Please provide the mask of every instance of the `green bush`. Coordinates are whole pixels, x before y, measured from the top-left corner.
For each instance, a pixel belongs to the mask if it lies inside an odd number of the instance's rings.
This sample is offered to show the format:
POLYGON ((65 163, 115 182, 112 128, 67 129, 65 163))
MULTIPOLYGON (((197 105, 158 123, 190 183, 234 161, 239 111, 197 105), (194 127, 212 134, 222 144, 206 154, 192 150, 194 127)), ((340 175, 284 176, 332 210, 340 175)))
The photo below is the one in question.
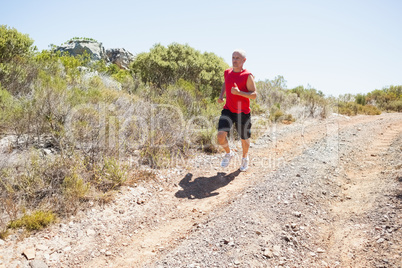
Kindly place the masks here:
POLYGON ((108 157, 102 160, 104 161, 98 163, 97 173, 95 181, 97 184, 98 188, 105 192, 116 189, 117 187, 121 186, 125 183, 127 179, 128 167, 119 163, 114 157, 108 157))
POLYGON ((402 101, 402 85, 397 85, 399 86, 394 86, 386 87, 381 90, 377 89, 367 94, 366 99, 367 103, 369 103, 376 106, 377 107, 382 110, 393 111, 400 111, 399 104, 398 106, 399 101, 402 101))
POLYGON ((8 91, 1 88, 1 85, 0 88, 0 125, 2 129, 6 128, 9 123, 9 119, 11 116, 10 110, 12 109, 13 101, 13 97, 9 93, 8 91))
POLYGON ((385 107, 386 109, 391 111, 402 112, 402 99, 400 100, 396 100, 391 102, 385 107))
POLYGON ((187 45, 173 43, 165 47, 160 44, 156 44, 148 53, 139 53, 131 66, 131 70, 140 77, 143 82, 153 84, 160 89, 165 88, 169 85, 174 84, 181 79, 192 82, 200 90, 214 97, 220 95, 220 89, 223 83, 223 72, 228 66, 223 59, 212 53, 202 53, 187 45))
POLYGON ((21 218, 13 221, 9 223, 8 228, 15 229, 24 227, 26 230, 31 231, 38 230, 42 229, 52 223, 56 220, 56 215, 52 212, 46 211, 42 211, 38 210, 40 211, 36 211, 31 214, 22 216, 21 218))
POLYGON ((279 109, 272 109, 269 118, 272 122, 278 122, 284 115, 284 113, 279 109))
POLYGON ((73 175, 67 176, 65 177, 61 186, 63 195, 64 195, 66 199, 70 200, 72 202, 77 203, 80 199, 84 198, 88 191, 90 187, 90 183, 86 183, 83 178, 81 178, 79 174, 75 173, 71 174, 73 175))
POLYGON ((32 45, 34 41, 26 34, 22 34, 18 32, 15 28, 10 28, 5 25, 0 25, 0 76, 1 74, 1 70, 2 64, 7 63, 14 59, 18 57, 21 58, 26 56, 33 51, 32 45))
POLYGON ((201 150, 207 153, 216 153, 219 151, 219 147, 216 141, 217 130, 214 128, 210 128, 208 129, 204 129, 198 132, 195 141, 195 143, 199 145, 201 150))
POLYGON ((376 107, 372 105, 364 105, 358 104, 355 102, 350 102, 346 103, 340 102, 337 105, 339 115, 340 114, 341 114, 349 116, 354 116, 358 114, 374 115, 378 115, 381 114, 381 110, 380 110, 376 107))
POLYGON ((374 115, 380 115, 381 113, 381 111, 376 107, 372 105, 362 105, 358 104, 359 114, 374 115))

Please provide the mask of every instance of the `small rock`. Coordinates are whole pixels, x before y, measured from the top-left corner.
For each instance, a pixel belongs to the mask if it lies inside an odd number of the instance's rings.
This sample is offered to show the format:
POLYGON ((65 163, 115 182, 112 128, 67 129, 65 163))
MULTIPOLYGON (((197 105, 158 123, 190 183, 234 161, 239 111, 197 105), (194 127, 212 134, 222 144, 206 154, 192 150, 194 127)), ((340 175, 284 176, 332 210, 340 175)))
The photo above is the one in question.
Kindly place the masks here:
POLYGON ((239 260, 235 260, 234 263, 236 265, 240 265, 241 263, 239 260))
POLYGON ((43 151, 44 155, 48 155, 52 154, 52 151, 49 149, 43 149, 43 151))
POLYGON ((0 240, 0 246, 4 246, 5 245, 5 241, 1 239, 0 240))
POLYGON ((107 256, 111 256, 112 254, 112 252, 110 251, 106 251, 105 254, 107 256))
POLYGON ((383 238, 378 239, 376 242, 378 243, 382 243, 386 240, 383 238))
POLYGON ((139 205, 146 203, 145 202, 145 200, 143 199, 139 199, 141 198, 137 199, 136 203, 139 205))
POLYGON ((297 211, 296 211, 292 213, 294 214, 293 215, 297 217, 301 217, 301 212, 297 211))
POLYGON ((272 251, 274 256, 279 257, 280 255, 281 249, 279 245, 276 245, 274 246, 272 251))
POLYGON ((86 232, 87 236, 92 236, 96 234, 96 232, 94 230, 90 229, 89 228, 86 232))
POLYGON ((264 251, 263 255, 264 257, 269 258, 273 258, 274 256, 273 252, 270 250, 272 249, 268 249, 266 248, 262 250, 264 251))
POLYGON ((35 257, 36 253, 35 248, 28 248, 24 250, 23 253, 28 260, 33 260, 35 257))
POLYGON ((286 259, 282 260, 280 260, 279 263, 280 266, 282 266, 286 264, 286 259))
POLYGON ((326 251, 324 249, 318 248, 317 251, 317 253, 323 253, 326 251))

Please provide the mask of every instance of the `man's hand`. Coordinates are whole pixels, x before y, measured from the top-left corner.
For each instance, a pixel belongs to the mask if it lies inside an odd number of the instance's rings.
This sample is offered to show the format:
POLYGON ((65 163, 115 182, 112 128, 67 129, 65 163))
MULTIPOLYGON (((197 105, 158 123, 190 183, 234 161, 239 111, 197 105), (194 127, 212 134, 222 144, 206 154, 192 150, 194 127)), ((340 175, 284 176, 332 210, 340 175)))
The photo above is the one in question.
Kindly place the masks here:
POLYGON ((223 96, 222 98, 218 98, 217 102, 219 103, 223 103, 224 101, 223 96))
POLYGON ((236 83, 234 83, 234 87, 231 88, 231 93, 234 95, 241 95, 239 94, 240 92, 240 91, 236 83))

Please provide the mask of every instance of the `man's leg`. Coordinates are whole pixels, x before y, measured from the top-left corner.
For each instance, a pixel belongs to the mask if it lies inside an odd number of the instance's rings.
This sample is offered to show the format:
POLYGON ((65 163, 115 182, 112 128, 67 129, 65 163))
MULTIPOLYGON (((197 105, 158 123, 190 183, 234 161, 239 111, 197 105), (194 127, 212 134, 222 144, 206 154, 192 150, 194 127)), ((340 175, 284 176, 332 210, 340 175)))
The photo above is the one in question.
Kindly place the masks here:
POLYGON ((225 131, 218 131, 217 140, 218 140, 218 144, 224 149, 226 153, 230 153, 229 142, 228 144, 227 136, 227 132, 225 131))
POLYGON ((241 139, 243 154, 243 156, 241 162, 240 171, 246 171, 248 170, 249 162, 248 152, 250 145, 250 140, 249 138, 247 139, 241 139))
POLYGON ((234 153, 230 151, 229 142, 228 144, 227 136, 227 132, 225 131, 219 131, 218 134, 218 142, 224 149, 226 153, 223 158, 221 163, 221 167, 227 167, 229 164, 231 159, 234 155, 234 153))
POLYGON ((249 164, 249 160, 248 153, 250 145, 251 125, 251 121, 250 114, 240 114, 238 120, 237 124, 238 126, 238 132, 239 130, 242 145, 243 155, 240 168, 240 171, 247 171, 249 164))
POLYGON ((232 115, 230 111, 224 109, 219 120, 218 127, 218 131, 217 140, 219 145, 222 146, 226 153, 226 154, 223 158, 221 163, 221 167, 227 167, 229 164, 231 159, 234 155, 234 153, 230 151, 229 143, 227 137, 228 133, 233 125, 233 121, 231 117, 232 115))
POLYGON ((242 147, 243 154, 243 158, 246 158, 247 157, 250 145, 250 139, 241 139, 242 147))

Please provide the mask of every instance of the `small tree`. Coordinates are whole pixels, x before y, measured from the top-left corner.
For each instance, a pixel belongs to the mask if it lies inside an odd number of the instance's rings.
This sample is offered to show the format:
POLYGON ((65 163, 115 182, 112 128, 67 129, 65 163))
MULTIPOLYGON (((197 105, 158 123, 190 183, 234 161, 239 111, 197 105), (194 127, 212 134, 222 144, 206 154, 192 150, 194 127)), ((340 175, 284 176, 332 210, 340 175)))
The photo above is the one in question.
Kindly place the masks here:
POLYGON ((166 47, 160 44, 156 44, 148 53, 141 53, 137 55, 136 59, 131 66, 131 70, 140 77, 144 83, 150 83, 161 89, 170 85, 174 84, 181 79, 191 82, 200 90, 212 94, 212 97, 217 96, 223 83, 223 72, 228 66, 223 59, 212 53, 201 53, 188 45, 182 45, 177 43, 173 43, 166 47))
POLYGON ((362 106, 366 105, 366 95, 362 94, 357 94, 355 98, 355 101, 357 104, 364 105, 362 106))
POLYGON ((34 41, 30 39, 28 35, 19 33, 15 28, 9 28, 5 25, 0 25, 0 64, 9 62, 16 57, 23 57, 30 53, 33 50, 31 46, 32 46, 34 41))
POLYGON ((5 25, 0 25, 0 84, 6 89, 13 94, 20 94, 26 91, 36 74, 35 68, 31 68, 30 61, 30 55, 34 48, 32 48, 33 40, 26 35, 19 33, 15 28, 9 28, 5 25))

